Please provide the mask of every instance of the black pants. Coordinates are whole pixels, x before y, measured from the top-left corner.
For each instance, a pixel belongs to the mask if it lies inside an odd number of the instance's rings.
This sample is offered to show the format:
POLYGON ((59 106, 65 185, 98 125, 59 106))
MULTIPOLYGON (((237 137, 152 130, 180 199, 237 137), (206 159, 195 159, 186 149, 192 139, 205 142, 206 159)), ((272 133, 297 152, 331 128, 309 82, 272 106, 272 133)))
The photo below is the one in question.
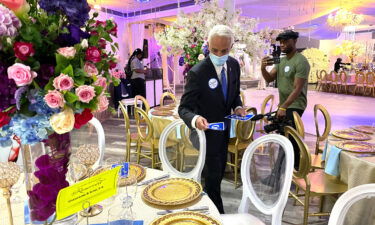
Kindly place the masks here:
POLYGON ((207 130, 206 132, 207 150, 205 164, 202 175, 204 179, 204 190, 208 195, 215 205, 220 213, 224 215, 224 211, 223 202, 221 196, 221 183, 224 175, 227 159, 227 153, 229 138, 229 128, 224 131, 217 131, 207 130))
POLYGON ((131 97, 135 97, 136 95, 140 95, 146 98, 145 84, 145 80, 141 78, 134 78, 136 79, 131 79, 132 94, 133 96, 131 97))
MULTIPOLYGON (((300 168, 299 167, 300 153, 298 145, 296 141, 291 137, 289 139, 291 142, 293 146, 294 154, 294 158, 295 162, 294 167, 296 169, 300 168)), ((288 108, 286 111, 286 117, 287 119, 292 121, 293 123, 293 128, 297 128, 296 127, 294 119, 293 114, 294 110, 296 112, 302 117, 304 110, 292 108, 288 108)))

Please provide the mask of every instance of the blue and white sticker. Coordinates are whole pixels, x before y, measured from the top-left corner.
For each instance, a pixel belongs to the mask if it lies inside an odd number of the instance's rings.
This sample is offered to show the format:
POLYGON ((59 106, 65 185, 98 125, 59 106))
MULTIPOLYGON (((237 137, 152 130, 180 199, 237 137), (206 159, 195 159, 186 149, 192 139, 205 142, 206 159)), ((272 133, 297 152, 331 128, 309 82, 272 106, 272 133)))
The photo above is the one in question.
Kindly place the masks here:
POLYGON ((218 84, 218 80, 214 78, 211 78, 208 82, 209 87, 212 89, 213 89, 217 88, 218 84))
POLYGON ((113 164, 112 167, 113 168, 120 166, 121 166, 120 173, 120 177, 125 178, 128 176, 129 170, 129 164, 130 163, 126 162, 122 164, 113 164))
POLYGON ((220 131, 224 131, 225 130, 225 126, 224 122, 218 122, 216 123, 211 123, 208 125, 208 129, 220 131))

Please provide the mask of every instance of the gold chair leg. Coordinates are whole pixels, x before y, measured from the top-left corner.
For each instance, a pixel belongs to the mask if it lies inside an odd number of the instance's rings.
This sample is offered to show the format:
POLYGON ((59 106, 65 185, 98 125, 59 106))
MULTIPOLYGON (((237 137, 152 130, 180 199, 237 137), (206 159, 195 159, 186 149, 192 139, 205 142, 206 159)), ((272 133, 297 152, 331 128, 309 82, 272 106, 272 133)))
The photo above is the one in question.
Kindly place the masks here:
POLYGON ((152 143, 151 148, 151 166, 153 170, 155 167, 155 160, 154 147, 152 143))
POLYGON ((321 195, 319 209, 319 213, 322 213, 323 211, 323 206, 325 205, 323 205, 325 197, 324 194, 322 197, 321 195))
MULTIPOLYGON (((296 185, 296 196, 298 196, 299 192, 299 186, 296 185)), ((297 199, 294 199, 294 201, 293 205, 296 206, 297 204, 297 199)))
POLYGON ((235 160, 234 175, 234 180, 235 188, 237 187, 238 179, 238 151, 236 148, 235 152, 236 150, 235 155, 235 160))
POLYGON ((141 145, 140 141, 137 141, 137 164, 140 164, 141 145))
POLYGON ((127 140, 126 149, 126 153, 125 158, 126 162, 130 162, 130 157, 131 151, 130 153, 131 149, 130 150, 131 146, 131 140, 127 140))
POLYGON ((303 225, 307 225, 308 221, 309 207, 309 201, 310 193, 307 189, 305 193, 304 208, 304 212, 303 225))

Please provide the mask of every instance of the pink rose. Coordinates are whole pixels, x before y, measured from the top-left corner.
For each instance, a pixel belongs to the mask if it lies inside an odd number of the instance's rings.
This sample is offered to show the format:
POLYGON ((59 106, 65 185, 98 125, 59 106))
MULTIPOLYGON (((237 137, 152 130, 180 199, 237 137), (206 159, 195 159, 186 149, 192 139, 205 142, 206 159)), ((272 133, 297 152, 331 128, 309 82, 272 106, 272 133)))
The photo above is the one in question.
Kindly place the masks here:
POLYGON ((111 70, 111 76, 116 78, 119 79, 121 78, 121 72, 117 70, 113 70, 112 72, 111 70))
POLYGON ((107 81, 105 77, 99 76, 98 75, 96 82, 95 80, 94 85, 103 87, 103 90, 106 89, 107 85, 107 81))
POLYGON ((29 85, 37 75, 37 73, 32 71, 31 71, 30 67, 20 63, 15 63, 15 64, 9 67, 7 71, 8 75, 8 79, 13 79, 15 82, 17 86, 22 86, 29 85))
POLYGON ((58 53, 66 58, 71 59, 69 58, 74 58, 74 57, 76 53, 76 49, 73 47, 62 47, 64 48, 59 48, 57 51, 58 53))
POLYGON ((88 103, 95 97, 95 92, 94 87, 86 85, 82 85, 77 88, 75 92, 81 102, 88 103))
POLYGON ((104 95, 100 95, 98 98, 98 107, 96 111, 96 112, 100 112, 104 111, 108 108, 109 102, 106 96, 104 95))
POLYGON ((44 96, 44 100, 46 103, 50 108, 54 108, 63 107, 64 105, 64 96, 59 91, 55 90, 49 90, 45 97, 44 96))
POLYGON ((58 77, 54 78, 53 82, 53 86, 58 90, 62 91, 63 90, 69 90, 73 87, 74 83, 74 80, 69 76, 61 73, 58 77))
POLYGON ((92 46, 87 48, 86 53, 85 59, 89 61, 91 61, 95 63, 97 63, 101 61, 101 53, 99 49, 96 47, 92 46))
POLYGON ((90 63, 91 62, 86 62, 84 66, 84 70, 87 74, 90 77, 94 75, 97 75, 98 73, 98 71, 94 64, 90 63))

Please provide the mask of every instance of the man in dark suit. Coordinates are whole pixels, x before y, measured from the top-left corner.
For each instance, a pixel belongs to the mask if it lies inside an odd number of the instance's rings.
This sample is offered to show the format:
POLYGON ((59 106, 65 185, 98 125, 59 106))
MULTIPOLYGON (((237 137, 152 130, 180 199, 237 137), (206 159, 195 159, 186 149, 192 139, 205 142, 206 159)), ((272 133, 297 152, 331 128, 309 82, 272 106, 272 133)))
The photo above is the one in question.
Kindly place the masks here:
POLYGON ((224 173, 226 164, 230 125, 230 121, 224 117, 231 114, 232 110, 238 115, 245 116, 246 112, 242 107, 242 103, 240 99, 240 67, 238 62, 233 58, 228 56, 233 45, 234 37, 232 30, 228 26, 222 25, 216 25, 209 33, 208 47, 210 51, 210 55, 192 68, 188 73, 187 82, 181 101, 179 108, 179 115, 190 128, 196 128, 200 130, 205 130, 207 149, 205 166, 203 172, 203 176, 205 183, 204 189, 213 202, 214 202, 220 213, 224 213, 223 203, 221 197, 221 183, 224 173), (208 130, 208 125, 215 122, 224 122, 227 128, 223 131, 208 130))

